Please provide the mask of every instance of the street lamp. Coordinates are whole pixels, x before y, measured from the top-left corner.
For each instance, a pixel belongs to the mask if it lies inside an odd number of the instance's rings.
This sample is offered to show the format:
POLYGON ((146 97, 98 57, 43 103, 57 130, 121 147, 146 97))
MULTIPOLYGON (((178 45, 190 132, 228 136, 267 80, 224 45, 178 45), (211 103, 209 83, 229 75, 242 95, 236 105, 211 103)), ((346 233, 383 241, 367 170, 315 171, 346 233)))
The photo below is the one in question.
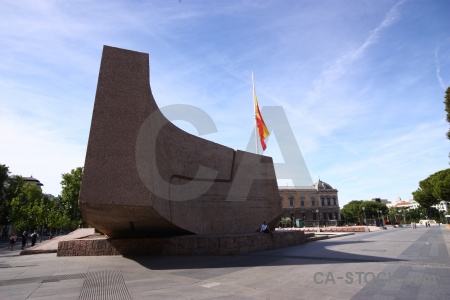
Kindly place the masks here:
POLYGON ((362 207, 362 209, 364 213, 364 225, 366 225, 366 220, 365 207, 362 207))
POLYGON ((316 211, 318 219, 318 228, 320 228, 320 216, 319 211, 317 208, 316 211))
POLYGON ((381 210, 377 210, 378 216, 379 227, 380 226, 381 226, 380 216, 381 210))

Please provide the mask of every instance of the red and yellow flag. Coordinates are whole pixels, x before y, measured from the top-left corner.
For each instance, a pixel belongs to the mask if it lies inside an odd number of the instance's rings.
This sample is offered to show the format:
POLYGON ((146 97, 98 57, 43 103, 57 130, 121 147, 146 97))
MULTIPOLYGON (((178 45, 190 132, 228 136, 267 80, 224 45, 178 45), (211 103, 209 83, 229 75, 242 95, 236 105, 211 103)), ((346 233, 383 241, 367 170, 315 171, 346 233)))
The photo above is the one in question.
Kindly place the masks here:
POLYGON ((266 149, 266 145, 265 140, 269 135, 269 131, 266 126, 261 114, 260 111, 256 94, 254 90, 254 94, 255 112, 256 124, 261 144, 263 151, 266 149))

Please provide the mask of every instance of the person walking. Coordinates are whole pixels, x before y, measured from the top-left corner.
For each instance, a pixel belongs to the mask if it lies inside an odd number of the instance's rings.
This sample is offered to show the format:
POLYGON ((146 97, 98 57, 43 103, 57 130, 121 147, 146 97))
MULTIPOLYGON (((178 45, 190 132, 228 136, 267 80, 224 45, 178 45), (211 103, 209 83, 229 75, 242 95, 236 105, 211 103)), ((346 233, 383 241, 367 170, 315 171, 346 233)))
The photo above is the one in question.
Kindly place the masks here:
POLYGON ((17 236, 14 234, 16 233, 12 233, 10 237, 10 249, 11 251, 14 250, 15 242, 16 244, 17 236))
POLYGON ((26 246, 28 236, 27 231, 23 231, 23 233, 21 237, 21 241, 22 245, 21 249, 24 250, 25 248, 25 244, 26 246))
POLYGON ((35 246, 36 242, 36 241, 39 236, 36 230, 34 230, 34 231, 31 235, 32 246, 35 246))

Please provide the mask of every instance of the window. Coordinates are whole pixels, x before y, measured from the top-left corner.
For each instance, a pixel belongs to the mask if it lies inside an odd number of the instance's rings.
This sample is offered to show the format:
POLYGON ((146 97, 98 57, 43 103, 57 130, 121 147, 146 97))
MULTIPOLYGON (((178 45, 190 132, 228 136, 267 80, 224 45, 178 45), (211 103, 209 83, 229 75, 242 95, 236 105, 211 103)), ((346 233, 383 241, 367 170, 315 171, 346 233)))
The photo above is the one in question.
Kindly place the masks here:
POLYGON ((327 213, 323 213, 323 220, 327 220, 327 213))
POLYGON ((311 198, 311 205, 314 206, 315 206, 315 197, 313 196, 311 196, 310 200, 311 198))
POLYGON ((337 205, 337 201, 336 197, 333 197, 333 205, 336 206, 337 205))
POLYGON ((300 205, 303 206, 305 205, 304 201, 304 197, 302 196, 300 199, 300 205))
POLYGON ((322 206, 325 206, 325 199, 322 195, 321 197, 321 200, 322 206))
POLYGON ((294 199, 291 195, 289 198, 289 206, 294 206, 294 199))
POLYGON ((317 220, 317 213, 315 212, 313 212, 313 220, 317 220))
POLYGON ((331 205, 331 201, 329 197, 327 197, 327 205, 330 206, 331 205))
POLYGON ((335 215, 335 219, 338 220, 338 213, 336 211, 335 215))
POLYGON ((306 213, 304 212, 301 213, 302 219, 303 220, 307 219, 306 218, 306 213))
POLYGON ((329 213, 329 220, 333 220, 333 213, 329 213))

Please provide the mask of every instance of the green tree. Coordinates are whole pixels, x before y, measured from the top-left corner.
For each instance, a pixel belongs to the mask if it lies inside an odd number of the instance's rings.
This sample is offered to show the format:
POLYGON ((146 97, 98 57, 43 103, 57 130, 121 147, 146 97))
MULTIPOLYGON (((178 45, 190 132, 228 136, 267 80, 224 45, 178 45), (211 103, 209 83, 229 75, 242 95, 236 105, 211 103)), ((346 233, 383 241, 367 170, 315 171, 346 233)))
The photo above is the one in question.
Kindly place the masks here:
POLYGON ((378 219, 379 215, 381 219, 381 217, 387 214, 388 210, 385 204, 374 201, 352 200, 341 209, 340 212, 341 215, 347 223, 353 224, 356 223, 364 223, 364 219, 378 219), (381 211, 381 214, 378 212, 381 211))
POLYGON ((340 211, 341 217, 343 217, 347 224, 353 224, 362 222, 363 217, 361 213, 362 213, 361 206, 364 201, 362 200, 353 200, 348 203, 348 204, 344 205, 342 209, 340 211))
POLYGON ((9 171, 9 167, 5 166, 7 165, 0 164, 0 200, 3 200, 6 187, 7 181, 9 177, 10 172, 9 171))
POLYGON ((291 218, 287 217, 283 218, 282 217, 281 221, 283 225, 283 227, 290 227, 292 226, 292 222, 291 218))
POLYGON ((11 202, 11 212, 10 219, 11 223, 15 223, 17 229, 21 230, 26 230, 28 231, 37 229, 39 225, 39 221, 41 213, 41 209, 40 207, 43 196, 41 188, 32 183, 24 183, 21 188, 11 202))
POLYGON ((0 225, 7 225, 8 213, 8 202, 9 202, 6 197, 6 192, 8 185, 9 173, 10 175, 9 169, 6 165, 0 164, 0 225))
POLYGON ((450 169, 444 169, 446 170, 439 171, 431 175, 427 178, 419 182, 419 188, 412 193, 415 201, 425 208, 429 208, 433 205, 438 204, 442 200, 450 200, 450 169))
POLYGON ((41 235, 43 235, 43 230, 46 226, 50 226, 53 220, 53 218, 55 210, 55 202, 52 198, 51 200, 48 195, 42 195, 42 196, 39 202, 34 209, 36 221, 37 225, 41 232, 41 235))
POLYGON ((79 167, 74 169, 69 173, 62 174, 62 179, 61 183, 62 187, 62 192, 59 203, 60 209, 63 214, 62 216, 63 220, 62 222, 65 226, 67 228, 73 229, 78 227, 80 225, 84 224, 82 214, 79 208, 78 203, 79 194, 82 180, 83 168, 79 167))

